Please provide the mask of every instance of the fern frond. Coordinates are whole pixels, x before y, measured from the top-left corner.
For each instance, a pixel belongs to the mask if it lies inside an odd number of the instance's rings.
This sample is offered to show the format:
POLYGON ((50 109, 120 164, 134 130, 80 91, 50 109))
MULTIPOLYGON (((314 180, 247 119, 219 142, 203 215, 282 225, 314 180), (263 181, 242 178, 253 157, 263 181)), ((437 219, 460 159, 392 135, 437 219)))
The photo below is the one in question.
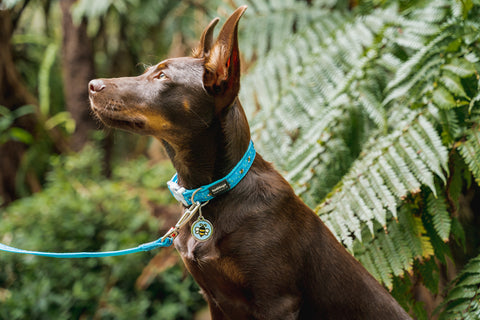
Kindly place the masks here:
POLYGON ((383 232, 377 233, 377 237, 380 248, 385 251, 385 256, 387 260, 391 270, 391 275, 398 276, 403 275, 405 268, 409 266, 409 263, 408 259, 404 259, 409 255, 404 256, 399 254, 394 254, 397 250, 398 245, 395 245, 396 237, 395 239, 394 234, 387 234, 383 232))
MULTIPOLYGON (((247 101, 246 106, 263 105, 259 112, 254 109, 246 109, 250 115, 256 114, 252 121, 253 135, 259 149, 267 159, 273 160, 280 169, 288 172, 287 178, 310 204, 316 205, 319 201, 347 170, 355 156, 351 150, 352 143, 360 145, 364 142, 366 135, 374 127, 363 120, 364 113, 379 127, 383 128, 386 124, 384 111, 381 102, 385 78, 382 74, 384 70, 380 66, 377 72, 364 72, 377 54, 366 54, 387 19, 396 19, 393 9, 378 11, 375 16, 370 16, 365 19, 360 18, 346 24, 350 17, 344 14, 327 14, 320 20, 297 34, 280 48, 271 50, 266 56, 257 62, 260 67, 255 69, 245 77, 242 86, 241 101, 247 101), (295 46, 308 44, 307 50, 298 51, 295 46), (315 194, 303 192, 315 189, 315 194), (344 122, 347 118, 351 119, 351 123, 344 122), (292 53, 285 54, 285 49, 292 53), (351 132, 356 127, 357 132, 351 132)), ((379 214, 377 209, 377 215, 380 219, 385 214, 379 214)))
MULTIPOLYGON (((432 153, 425 151, 427 149, 420 149, 423 151, 428 153, 426 154, 433 156, 433 158, 428 157, 429 161, 433 161, 435 163, 440 164, 440 167, 448 173, 448 153, 443 145, 441 140, 436 130, 432 125, 425 117, 422 116, 418 118, 418 130, 423 138, 427 140, 427 146, 432 146, 431 150, 432 153)), ((433 171, 442 178, 443 177, 438 174, 438 170, 431 166, 432 171, 433 171)), ((416 143, 421 143, 419 139, 416 143)))
POLYGON ((480 126, 476 125, 468 132, 468 134, 465 141, 461 143, 459 147, 459 151, 469 168, 475 178, 475 180, 480 186, 480 126))
POLYGON ((448 241, 450 235, 451 221, 450 215, 447 209, 447 204, 446 206, 445 199, 441 196, 435 196, 432 194, 430 194, 427 199, 426 206, 427 204, 427 212, 432 218, 432 220, 435 230, 440 238, 444 241, 448 241))
POLYGON ((457 96, 463 97, 467 97, 467 95, 461 83, 461 81, 460 77, 452 73, 448 72, 444 72, 440 79, 440 81, 444 86, 446 88, 453 94, 457 96))
MULTIPOLYGON (((426 46, 424 46, 407 61, 402 64, 398 70, 395 77, 389 84, 387 88, 389 90, 400 85, 402 83, 406 81, 413 82, 408 80, 416 77, 415 73, 419 76, 425 73, 425 70, 433 67, 439 62, 434 60, 434 63, 431 62, 425 65, 425 61, 428 61, 432 54, 433 53, 439 53, 438 44, 446 38, 449 35, 442 33, 434 39, 426 46), (424 72, 417 72, 420 68, 421 65, 424 65, 424 72)), ((385 103, 387 103, 395 98, 400 95, 392 95, 392 97, 387 97, 385 103)))
MULTIPOLYGON (((414 149, 407 141, 402 135, 399 140, 399 150, 408 161, 410 170, 421 183, 427 186, 431 189, 434 194, 436 193, 433 176, 431 172, 427 167, 428 165, 425 161, 425 159, 429 159, 425 156, 422 160, 414 149)), ((436 171, 441 173, 439 164, 435 167, 435 171, 436 171)), ((409 131, 413 130, 409 127, 409 131)), ((429 164, 433 166, 432 162, 429 164)), ((420 139, 423 140, 424 143, 424 139, 420 139)))
POLYGON ((452 108, 456 106, 456 104, 455 100, 453 96, 445 87, 441 86, 438 86, 433 92, 433 96, 432 98, 435 105, 442 109, 448 109, 452 108))
MULTIPOLYGON (((409 153, 397 153, 397 147, 400 152, 402 145, 395 146, 393 145, 388 148, 387 154, 386 152, 385 157, 390 163, 396 172, 398 177, 400 181, 410 192, 414 193, 418 193, 420 190, 421 182, 417 180, 410 168, 414 167, 414 165, 408 165, 407 163, 413 162, 411 158, 409 158, 409 153)), ((406 194, 402 195, 403 198, 406 194)))
POLYGON ((359 239, 354 241, 352 248, 356 258, 380 281, 388 287, 392 287, 392 276, 401 276, 412 269, 415 259, 423 259, 428 258, 433 255, 433 249, 429 238, 426 234, 426 231, 420 218, 413 216, 408 209, 403 208, 400 210, 398 220, 390 220, 387 224, 387 232, 382 228, 377 230, 374 237, 364 237, 362 244, 359 239), (368 264, 372 259, 374 256, 375 265, 368 264))
POLYGON ((470 76, 474 74, 475 74, 476 70, 475 65, 467 60, 458 58, 451 61, 447 64, 443 65, 441 69, 446 70, 456 75, 461 78, 469 77, 470 76))
POLYGON ((392 289, 393 284, 392 280, 392 276, 391 269, 389 265, 383 250, 375 245, 370 245, 362 251, 362 254, 357 254, 358 259, 372 274, 376 278, 385 285, 388 289, 392 289))
MULTIPOLYGON (((416 118, 409 116, 403 126, 384 138, 375 139, 376 143, 365 149, 365 156, 358 159, 353 165, 351 170, 343 179, 342 183, 334 193, 322 204, 316 210, 325 222, 339 214, 337 203, 348 204, 354 211, 359 220, 366 223, 372 234, 374 233, 372 221, 376 221, 385 227, 390 213, 395 216, 398 200, 404 198, 409 193, 419 193, 421 185, 425 184, 435 193, 435 187, 432 173, 437 172, 443 179, 442 168, 445 164, 440 162, 436 153, 442 154, 441 159, 447 159, 447 149, 440 144, 436 152, 425 152, 420 157, 414 146, 408 142, 407 137, 412 136, 412 132, 417 132, 426 128, 432 137, 416 136, 416 144, 424 145, 431 149, 432 141, 438 141, 440 137, 434 137, 435 133, 424 117, 417 114, 416 118)), ((346 239, 354 230, 349 229, 349 233, 343 234, 344 230, 334 230, 340 239, 346 239)))
POLYGON ((453 282, 453 286, 449 291, 446 298, 442 304, 442 308, 443 310, 440 316, 440 320, 455 319, 478 319, 480 315, 480 256, 477 257, 470 260, 469 262, 456 278, 453 282))
MULTIPOLYGON (((405 136, 407 146, 408 145, 412 147, 415 152, 422 160, 422 161, 426 166, 446 183, 446 179, 444 175, 442 170, 442 166, 446 166, 446 161, 441 163, 439 158, 437 156, 436 149, 432 146, 431 141, 425 144, 425 139, 419 132, 415 127, 412 127, 405 136)), ((439 147, 440 145, 435 146, 439 147)))
POLYGON ((314 21, 320 21, 327 11, 331 14, 337 14, 329 10, 334 5, 323 2, 315 2, 311 3, 287 0, 288 1, 264 0, 249 0, 245 3, 249 5, 249 14, 242 19, 247 22, 242 24, 241 41, 244 45, 242 51, 246 60, 249 61, 256 56, 264 56, 269 52, 279 47, 295 32, 303 29, 314 21))

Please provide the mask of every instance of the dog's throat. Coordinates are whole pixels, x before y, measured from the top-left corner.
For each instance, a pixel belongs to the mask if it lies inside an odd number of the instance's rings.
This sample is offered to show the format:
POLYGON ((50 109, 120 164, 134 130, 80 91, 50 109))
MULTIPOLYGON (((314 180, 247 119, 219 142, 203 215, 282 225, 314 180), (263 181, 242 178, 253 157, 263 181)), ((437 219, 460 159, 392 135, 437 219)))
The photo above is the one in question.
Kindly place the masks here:
POLYGON ((175 198, 185 206, 190 206, 197 203, 202 204, 222 194, 231 190, 245 177, 254 161, 256 153, 252 140, 250 143, 247 150, 241 159, 231 171, 224 177, 207 185, 205 185, 195 189, 186 189, 178 184, 178 176, 176 173, 173 177, 167 184, 170 191, 175 198))

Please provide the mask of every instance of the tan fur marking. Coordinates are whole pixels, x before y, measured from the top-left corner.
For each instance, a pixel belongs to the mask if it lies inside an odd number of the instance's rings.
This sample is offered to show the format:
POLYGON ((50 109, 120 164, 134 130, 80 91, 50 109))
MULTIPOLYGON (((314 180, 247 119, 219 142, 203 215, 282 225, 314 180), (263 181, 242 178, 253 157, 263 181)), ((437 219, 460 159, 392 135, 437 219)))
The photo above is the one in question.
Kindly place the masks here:
POLYGON ((166 61, 165 63, 161 63, 157 66, 156 70, 158 70, 165 69, 167 65, 166 61))
POLYGON ((184 99, 183 104, 184 108, 187 110, 189 110, 191 106, 190 107, 190 102, 186 99, 184 99))
POLYGON ((165 118, 158 114, 145 114, 144 116, 146 117, 148 122, 148 126, 157 132, 171 128, 171 123, 165 119, 165 118))
POLYGON ((223 270, 223 272, 229 279, 235 283, 241 284, 245 282, 245 279, 243 274, 242 274, 237 266, 231 259, 227 258, 223 258, 218 261, 219 268, 223 270))

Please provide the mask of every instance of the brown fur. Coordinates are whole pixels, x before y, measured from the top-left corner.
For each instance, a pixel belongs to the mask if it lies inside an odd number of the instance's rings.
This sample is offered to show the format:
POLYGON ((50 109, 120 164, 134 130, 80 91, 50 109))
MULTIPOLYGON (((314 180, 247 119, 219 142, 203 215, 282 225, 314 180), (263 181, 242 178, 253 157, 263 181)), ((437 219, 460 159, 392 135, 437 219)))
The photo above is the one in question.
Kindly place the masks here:
MULTIPOLYGON (((200 286, 210 308, 212 319, 377 319, 381 320, 410 319, 407 314, 390 295, 342 246, 311 209, 300 200, 286 181, 272 166, 257 154, 250 171, 235 188, 209 202, 203 209, 203 216, 212 222, 214 227, 212 238, 205 242, 197 242, 190 233, 191 222, 180 230, 175 245, 188 269, 200 286)), ((194 57, 167 59, 138 77, 94 80, 89 84, 92 110, 107 125, 139 133, 152 135, 162 142, 178 173, 179 184, 191 190, 224 177, 242 157, 250 141, 250 133, 247 119, 237 96, 239 88, 240 66, 237 38, 237 24, 246 7, 241 7, 234 12, 224 25, 215 43, 212 39, 213 28, 218 20, 214 20, 205 30, 194 57)))

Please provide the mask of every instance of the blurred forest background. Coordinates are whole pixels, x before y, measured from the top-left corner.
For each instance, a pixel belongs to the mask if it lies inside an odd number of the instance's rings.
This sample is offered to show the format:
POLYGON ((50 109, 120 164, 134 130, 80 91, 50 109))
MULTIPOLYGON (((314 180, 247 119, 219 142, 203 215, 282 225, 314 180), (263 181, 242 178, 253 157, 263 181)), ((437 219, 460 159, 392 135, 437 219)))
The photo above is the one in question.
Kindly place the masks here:
MULTIPOLYGON (((416 319, 480 319, 480 0, 186 0, 0 0, 0 241, 29 250, 60 251, 85 251, 122 249, 155 239, 174 224, 181 211, 165 187, 174 171, 156 140, 104 128, 89 112, 87 82, 93 78, 139 75, 149 66, 169 57, 187 55, 194 48, 204 27, 217 15, 224 20, 238 5, 250 6, 240 23, 239 40, 243 66, 241 100, 250 120, 257 149, 280 170, 341 241, 416 319)), ((205 306, 196 286, 172 248, 129 256, 97 259, 62 260, 0 253, 0 319, 194 319, 205 306)))

